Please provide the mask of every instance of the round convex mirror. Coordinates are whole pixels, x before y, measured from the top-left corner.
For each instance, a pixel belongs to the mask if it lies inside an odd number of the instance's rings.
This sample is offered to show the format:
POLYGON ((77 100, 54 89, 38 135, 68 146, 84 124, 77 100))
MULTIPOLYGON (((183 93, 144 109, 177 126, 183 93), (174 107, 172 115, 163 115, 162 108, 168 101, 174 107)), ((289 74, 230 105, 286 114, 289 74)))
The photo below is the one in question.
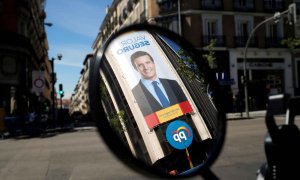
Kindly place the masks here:
POLYGON ((209 169, 212 164, 219 154, 223 144, 225 133, 225 115, 222 109, 222 93, 214 76, 202 54, 180 36, 165 29, 155 26, 154 25, 133 25, 122 29, 110 37, 98 50, 91 65, 89 87, 90 106, 92 115, 97 124, 101 136, 110 148, 112 152, 126 164, 139 172, 143 171, 147 174, 170 177, 180 177, 200 174, 204 177, 214 174, 209 169))

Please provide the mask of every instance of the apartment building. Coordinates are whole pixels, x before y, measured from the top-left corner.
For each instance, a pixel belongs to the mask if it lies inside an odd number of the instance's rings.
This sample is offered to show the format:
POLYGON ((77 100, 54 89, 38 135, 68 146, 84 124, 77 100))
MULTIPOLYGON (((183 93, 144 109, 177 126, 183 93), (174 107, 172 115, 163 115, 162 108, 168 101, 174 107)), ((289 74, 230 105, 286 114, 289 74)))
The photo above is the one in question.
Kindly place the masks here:
MULTIPOLYGON (((299 55, 291 53, 290 49, 281 43, 284 38, 299 36, 299 23, 292 25, 288 22, 287 16, 282 16, 278 22, 269 21, 256 30, 250 41, 247 51, 246 69, 244 69, 244 56, 245 46, 249 36, 253 29, 261 22, 273 16, 275 12, 282 12, 288 9, 289 4, 294 1, 272 0, 173 0, 158 0, 154 1, 148 0, 114 0, 112 4, 107 10, 107 14, 99 29, 99 32, 93 45, 94 53, 105 42, 110 35, 122 27, 130 24, 147 22, 159 25, 169 29, 183 36, 197 48, 205 53, 209 44, 211 39, 217 39, 214 47, 216 58, 213 69, 224 90, 228 92, 228 96, 232 97, 232 106, 227 111, 233 111, 237 110, 233 106, 234 97, 243 96, 244 93, 242 79, 245 70, 249 80, 248 86, 249 96, 250 110, 264 109, 266 104, 267 96, 271 94, 283 93, 287 93, 291 95, 299 95, 299 86, 300 84, 299 55)), ((297 8, 297 12, 299 12, 299 1, 296 0, 297 8)))
POLYGON ((76 112, 86 116, 88 115, 90 110, 89 111, 88 84, 89 74, 90 64, 92 60, 93 56, 92 54, 87 54, 83 62, 83 68, 80 73, 80 78, 74 90, 74 92, 71 97, 71 102, 69 108, 70 114, 74 114, 76 112))
POLYGON ((51 64, 48 60, 48 43, 45 31, 45 25, 44 21, 46 17, 45 7, 46 0, 2 0, 0 3, 0 87, 1 91, 0 98, 0 108, 4 109, 6 115, 12 114, 21 115, 28 112, 30 108, 34 108, 37 112, 41 108, 50 107, 51 101, 51 84, 53 81, 51 78, 52 69, 51 64), (34 91, 34 85, 33 80, 34 78, 33 71, 39 72, 44 78, 43 82, 39 81, 40 83, 35 85, 43 86, 43 90, 38 93, 34 91))

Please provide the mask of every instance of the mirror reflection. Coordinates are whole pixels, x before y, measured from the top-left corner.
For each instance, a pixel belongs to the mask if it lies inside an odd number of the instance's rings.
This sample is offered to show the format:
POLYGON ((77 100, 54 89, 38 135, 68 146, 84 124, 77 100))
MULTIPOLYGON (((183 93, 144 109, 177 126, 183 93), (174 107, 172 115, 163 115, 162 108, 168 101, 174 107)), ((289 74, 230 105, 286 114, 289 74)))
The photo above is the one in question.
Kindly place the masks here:
POLYGON ((195 62, 200 59, 193 59, 193 55, 186 49, 164 35, 146 31, 131 31, 117 37, 109 44, 102 57, 99 71, 101 79, 100 87, 101 95, 101 102, 109 122, 114 131, 135 157, 150 166, 164 173, 174 175, 183 175, 201 167, 207 160, 218 137, 218 112, 214 105, 212 93, 209 90, 209 85, 200 67, 197 66, 195 62))

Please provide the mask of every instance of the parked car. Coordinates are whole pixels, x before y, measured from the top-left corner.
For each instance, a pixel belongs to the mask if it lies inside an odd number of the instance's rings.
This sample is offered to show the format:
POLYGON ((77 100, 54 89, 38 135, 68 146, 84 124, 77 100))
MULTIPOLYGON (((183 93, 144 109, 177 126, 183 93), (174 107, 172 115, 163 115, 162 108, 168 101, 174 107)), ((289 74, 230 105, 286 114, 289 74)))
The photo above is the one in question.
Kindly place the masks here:
POLYGON ((41 120, 40 115, 35 112, 32 112, 25 115, 21 116, 10 115, 5 117, 4 120, 5 125, 11 137, 17 137, 23 135, 35 136, 39 136, 43 131, 42 127, 41 126, 41 120))

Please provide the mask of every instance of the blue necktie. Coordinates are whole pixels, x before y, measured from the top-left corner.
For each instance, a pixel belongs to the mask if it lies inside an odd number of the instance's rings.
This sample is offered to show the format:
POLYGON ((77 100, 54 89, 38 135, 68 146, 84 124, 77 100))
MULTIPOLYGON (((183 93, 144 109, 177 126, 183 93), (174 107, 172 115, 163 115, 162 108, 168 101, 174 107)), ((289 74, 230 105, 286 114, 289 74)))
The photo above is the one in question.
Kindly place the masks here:
POLYGON ((170 104, 166 97, 165 96, 160 88, 159 89, 158 83, 157 81, 153 81, 152 83, 154 87, 154 89, 163 107, 167 107, 171 105, 170 104))

